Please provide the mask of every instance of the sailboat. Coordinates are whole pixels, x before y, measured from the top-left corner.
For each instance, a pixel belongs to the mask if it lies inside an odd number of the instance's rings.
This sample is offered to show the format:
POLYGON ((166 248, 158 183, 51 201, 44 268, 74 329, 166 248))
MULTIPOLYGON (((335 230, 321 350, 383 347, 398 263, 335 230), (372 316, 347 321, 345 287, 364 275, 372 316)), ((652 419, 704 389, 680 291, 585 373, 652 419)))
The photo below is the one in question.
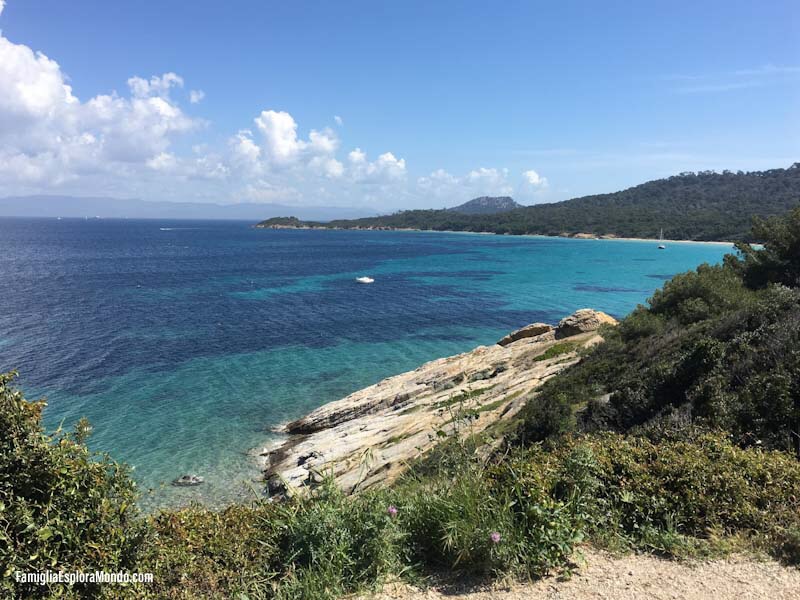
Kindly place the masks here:
POLYGON ((666 247, 663 243, 663 227, 660 231, 659 240, 660 244, 658 245, 658 249, 665 249, 666 247))

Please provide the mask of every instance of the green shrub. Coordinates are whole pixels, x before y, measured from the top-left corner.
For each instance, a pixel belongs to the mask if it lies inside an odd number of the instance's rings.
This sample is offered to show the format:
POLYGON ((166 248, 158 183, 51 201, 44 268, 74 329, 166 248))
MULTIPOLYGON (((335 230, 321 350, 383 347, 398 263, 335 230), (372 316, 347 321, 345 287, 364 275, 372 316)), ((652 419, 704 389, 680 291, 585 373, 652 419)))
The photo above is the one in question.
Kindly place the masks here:
POLYGON ((277 598, 332 598, 381 583, 389 574, 400 572, 399 548, 403 535, 397 524, 395 515, 390 513, 390 504, 384 494, 368 492, 349 499, 331 481, 327 481, 310 499, 290 502, 279 507, 278 514, 271 517, 270 526, 277 531, 279 564, 275 566, 284 570, 285 578, 276 585, 277 598))
POLYGON ((487 474, 487 469, 469 439, 465 443, 452 442, 446 446, 450 459, 436 470, 431 464, 415 473, 425 473, 422 477, 411 475, 392 491, 398 502, 400 525, 406 533, 407 560, 423 569, 452 569, 473 574, 494 576, 508 573, 527 576, 541 576, 551 571, 567 568, 575 544, 582 538, 580 528, 563 502, 543 496, 532 498, 513 476, 504 488, 496 488, 487 474))
POLYGON ((27 402, 13 384, 15 373, 0 374, 0 533, 0 596, 34 598, 68 593, 94 595, 101 589, 97 584, 76 584, 74 591, 61 584, 43 586, 15 583, 14 572, 67 571, 135 571, 138 549, 145 533, 135 509, 136 490, 127 469, 104 456, 90 453, 83 442, 91 429, 86 421, 79 422, 74 433, 45 434, 40 423, 44 402, 27 402))
POLYGON ((678 275, 653 294, 648 307, 638 307, 616 327, 603 331, 605 341, 581 358, 580 362, 544 384, 521 412, 518 441, 524 444, 580 428, 585 431, 612 429, 619 431, 647 431, 658 438, 657 424, 691 427, 698 426, 729 431, 742 446, 762 444, 766 448, 794 450, 800 458, 800 289, 795 274, 800 257, 800 208, 786 217, 761 226, 767 248, 760 250, 740 245, 741 258, 729 254, 722 266, 701 265, 696 271, 678 275), (580 419, 570 418, 574 411, 580 411, 580 419))
POLYGON ((549 452, 537 446, 498 466, 495 471, 496 486, 502 488, 510 481, 523 482, 533 497, 553 497, 575 510, 575 517, 586 525, 593 539, 613 545, 625 545, 671 553, 690 545, 688 539, 709 540, 718 537, 744 537, 752 546, 767 550, 778 556, 791 558, 800 520, 800 464, 786 453, 756 449, 740 449, 722 434, 705 433, 692 440, 665 440, 658 444, 640 438, 609 433, 573 438, 549 452))

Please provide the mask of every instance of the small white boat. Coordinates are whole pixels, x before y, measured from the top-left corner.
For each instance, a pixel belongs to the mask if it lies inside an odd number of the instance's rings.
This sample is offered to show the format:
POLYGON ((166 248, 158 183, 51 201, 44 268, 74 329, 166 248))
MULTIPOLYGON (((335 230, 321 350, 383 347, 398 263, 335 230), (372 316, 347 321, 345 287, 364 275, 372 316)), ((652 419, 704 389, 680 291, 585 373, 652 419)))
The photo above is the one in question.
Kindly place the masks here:
POLYGON ((369 284, 374 282, 374 279, 366 276, 362 276, 364 277, 359 277, 355 279, 356 282, 362 284, 369 284))
MULTIPOLYGON (((663 227, 660 231, 659 242, 664 242, 663 241, 663 227)), ((658 249, 664 249, 667 247, 662 243, 661 243, 658 245, 658 249)))

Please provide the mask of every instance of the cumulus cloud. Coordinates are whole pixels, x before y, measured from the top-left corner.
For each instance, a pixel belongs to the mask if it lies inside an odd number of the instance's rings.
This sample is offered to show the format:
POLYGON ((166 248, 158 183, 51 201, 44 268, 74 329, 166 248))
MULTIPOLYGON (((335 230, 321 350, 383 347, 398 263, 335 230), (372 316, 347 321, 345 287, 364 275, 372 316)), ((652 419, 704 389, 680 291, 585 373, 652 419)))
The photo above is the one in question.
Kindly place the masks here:
POLYGON ((0 0, 0 15, 2 15, 3 10, 5 6, 5 0, 0 0))
POLYGON ((359 148, 355 148, 348 155, 351 179, 360 183, 379 183, 394 180, 399 180, 404 178, 406 174, 406 164, 404 158, 397 159, 392 152, 383 153, 374 161, 369 161, 366 153, 359 148))
POLYGON ((536 171, 531 169, 523 172, 523 176, 526 182, 530 185, 534 187, 542 188, 547 187, 548 183, 546 178, 539 175, 536 171))
POLYGON ((341 162, 334 158, 317 156, 310 161, 309 166, 317 173, 333 179, 337 179, 343 176, 345 171, 344 165, 341 162))
MULTIPOLYGON (((188 94, 178 93, 187 85, 182 76, 172 71, 146 77, 137 74, 128 78, 124 89, 78 99, 58 61, 23 44, 12 42, 0 31, 0 194, 38 192, 55 189, 76 193, 113 193, 133 197, 151 192, 162 197, 206 197, 217 200, 245 198, 260 201, 303 201, 305 189, 313 199, 321 189, 329 198, 358 204, 367 197, 400 198, 406 191, 406 160, 387 150, 373 159, 358 147, 341 156, 341 142, 336 131, 328 127, 301 130, 295 118, 288 112, 266 108, 256 115, 249 128, 243 128, 228 138, 228 143, 216 150, 203 143, 195 143, 189 153, 178 152, 178 138, 202 129, 207 123, 187 113, 184 107, 200 103, 206 94, 200 89, 189 89, 188 94), (194 180, 199 182, 195 189, 186 185, 194 180)), ((335 125, 343 126, 342 117, 335 115, 335 125)), ((0 12, 6 1, 0 0, 0 12)))
POLYGON ((96 96, 83 103, 76 97, 58 63, 44 54, 0 36, 0 172, 7 181, 39 182, 43 184, 57 184, 86 174, 114 171, 125 174, 125 167, 114 163, 136 163, 145 166, 167 152, 173 136, 193 129, 200 123, 185 114, 177 104, 170 99, 170 89, 184 85, 182 78, 172 72, 146 79, 132 76, 128 81, 130 96, 122 97, 114 93, 96 96))
POLYGON ((149 80, 136 76, 128 79, 128 84, 133 96, 137 98, 145 98, 153 96, 168 98, 171 87, 183 87, 184 83, 183 78, 174 73, 170 72, 159 76, 154 76, 149 80))
POLYGON ((470 171, 463 176, 455 176, 442 169, 436 170, 429 175, 418 179, 417 185, 421 192, 448 201, 462 201, 466 198, 485 195, 511 195, 514 190, 508 179, 508 169, 481 167, 470 171))

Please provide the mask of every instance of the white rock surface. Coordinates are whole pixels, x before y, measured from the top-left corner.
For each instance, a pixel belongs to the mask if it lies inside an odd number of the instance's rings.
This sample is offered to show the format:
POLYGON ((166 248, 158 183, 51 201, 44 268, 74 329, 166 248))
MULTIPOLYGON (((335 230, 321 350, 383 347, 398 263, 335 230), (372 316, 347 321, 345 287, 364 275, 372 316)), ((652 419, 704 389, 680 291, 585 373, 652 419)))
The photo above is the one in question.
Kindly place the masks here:
POLYGON ((542 327, 543 333, 518 339, 505 345, 481 346, 467 353, 431 361, 412 371, 388 378, 337 401, 329 403, 281 429, 287 437, 282 444, 263 449, 259 454, 272 493, 291 492, 320 481, 323 474, 333 474, 338 484, 348 493, 391 481, 404 471, 408 463, 427 451, 444 435, 477 433, 499 419, 509 418, 516 414, 529 396, 540 384, 577 360, 576 349, 602 341, 593 331, 603 323, 616 323, 613 318, 601 312, 584 309, 561 321, 557 329, 542 327), (575 348, 547 359, 540 358, 547 349, 561 343, 556 336, 576 342, 575 348))

